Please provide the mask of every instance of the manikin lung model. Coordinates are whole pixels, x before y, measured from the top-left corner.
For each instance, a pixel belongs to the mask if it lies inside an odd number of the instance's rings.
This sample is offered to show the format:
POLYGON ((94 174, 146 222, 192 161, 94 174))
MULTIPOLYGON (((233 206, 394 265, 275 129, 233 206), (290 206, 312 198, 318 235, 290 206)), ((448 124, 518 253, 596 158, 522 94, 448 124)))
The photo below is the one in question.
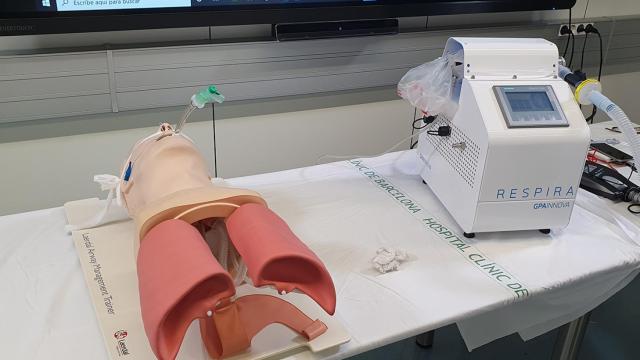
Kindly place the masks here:
POLYGON ((163 124, 158 133, 138 142, 124 166, 119 190, 124 204, 136 224, 137 238, 135 246, 141 307, 145 330, 152 348, 158 359, 175 359, 187 329, 194 319, 198 319, 203 342, 211 358, 220 358, 236 354, 248 348, 253 337, 268 324, 280 323, 310 340, 322 335, 327 329, 323 322, 308 317, 293 305, 277 297, 268 295, 249 295, 235 298, 235 287, 246 274, 255 287, 271 285, 281 292, 290 292, 295 289, 308 295, 330 314, 334 314, 336 302, 334 285, 328 272, 316 255, 302 243, 279 216, 269 209, 260 195, 252 191, 213 185, 203 158, 194 145, 186 136, 176 133, 170 125, 163 124), (208 234, 216 229, 227 236, 212 239, 229 242, 214 256, 208 234))

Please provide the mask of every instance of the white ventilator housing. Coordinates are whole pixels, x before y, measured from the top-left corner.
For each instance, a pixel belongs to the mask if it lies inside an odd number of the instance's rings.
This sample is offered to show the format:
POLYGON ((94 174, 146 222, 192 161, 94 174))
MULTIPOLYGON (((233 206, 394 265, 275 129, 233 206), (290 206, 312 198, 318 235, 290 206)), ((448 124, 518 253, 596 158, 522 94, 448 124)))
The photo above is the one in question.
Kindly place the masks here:
POLYGON ((463 51, 463 60, 452 73, 458 76, 451 90, 453 99, 457 99, 458 109, 449 120, 442 114, 424 130, 435 130, 444 125, 451 126, 451 136, 438 136, 422 132, 419 138, 418 151, 421 167, 421 176, 465 233, 557 228, 566 226, 569 222, 590 141, 590 131, 568 84, 558 77, 558 50, 554 44, 543 39, 509 38, 449 38, 444 54, 463 51))

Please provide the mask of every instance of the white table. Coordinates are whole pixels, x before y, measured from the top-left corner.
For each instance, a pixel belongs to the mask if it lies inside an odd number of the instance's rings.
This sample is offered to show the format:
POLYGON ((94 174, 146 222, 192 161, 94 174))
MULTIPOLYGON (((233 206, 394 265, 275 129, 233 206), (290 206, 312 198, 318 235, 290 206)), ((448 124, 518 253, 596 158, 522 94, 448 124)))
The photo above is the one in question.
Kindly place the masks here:
MULTIPOLYGON (((565 325, 560 328, 554 349, 553 360, 570 360, 577 359, 580 349, 582 341, 587 329, 590 317, 590 312, 583 316, 565 325)), ((615 125, 612 121, 608 121, 590 125, 591 139, 595 142, 608 142, 612 139, 617 140, 618 144, 611 145, 630 154, 631 150, 623 134, 610 131, 615 125)), ((607 210, 619 217, 623 218, 636 225, 640 224, 640 215, 630 213, 627 209, 628 203, 624 202, 615 203, 611 201, 603 199, 601 203, 607 210)), ((631 173, 631 168, 627 167, 618 169, 624 176, 628 176, 635 184, 640 184, 640 175, 637 173, 631 173)))
MULTIPOLYGON (((591 310, 633 279, 640 267, 640 243, 635 235, 622 232, 613 222, 576 206, 570 226, 545 236, 537 231, 485 234, 464 242, 470 246, 463 251, 454 243, 437 236, 421 219, 426 216, 455 232, 462 233, 416 173, 416 158, 414 152, 402 152, 366 160, 359 166, 345 162, 229 180, 231 184, 258 190, 270 205, 317 254, 324 261, 334 280, 338 295, 336 315, 352 336, 352 340, 338 349, 313 357, 336 359, 350 356, 454 323, 458 324, 470 348, 516 331, 528 338, 573 320, 591 310), (411 257, 397 272, 381 275, 373 271, 370 260, 381 246, 405 249, 411 257), (530 296, 517 299, 517 292, 505 286, 468 258, 471 253, 480 254, 525 287, 530 296), (422 211, 415 216, 407 199, 422 211), (374 180, 385 180, 386 188, 374 180), (389 191, 389 183, 398 191, 389 191)), ((106 353, 71 239, 64 231, 65 219, 62 207, 0 217, 0 338, 3 344, 3 359, 107 359, 106 353)), ((582 203, 594 200, 579 192, 582 203)))

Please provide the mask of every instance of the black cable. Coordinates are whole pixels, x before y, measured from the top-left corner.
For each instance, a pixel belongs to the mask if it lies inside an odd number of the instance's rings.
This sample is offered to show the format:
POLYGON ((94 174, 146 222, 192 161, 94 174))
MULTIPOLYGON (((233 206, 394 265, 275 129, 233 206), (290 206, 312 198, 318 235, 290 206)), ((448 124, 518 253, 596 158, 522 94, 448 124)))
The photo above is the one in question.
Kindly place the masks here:
POLYGON ((629 205, 628 205, 627 209, 630 213, 635 214, 635 215, 640 214, 640 209, 638 210, 633 210, 634 207, 640 207, 640 204, 631 204, 629 205))
POLYGON ((603 64, 603 47, 602 36, 596 28, 595 32, 599 39, 599 64, 598 77, 598 81, 602 80, 601 79, 603 64))
POLYGON ((567 36, 567 39, 563 53, 563 57, 566 61, 566 56, 569 46, 571 38, 570 36, 567 36))
MULTIPOLYGON (((421 130, 432 124, 437 118, 436 116, 430 116, 424 115, 420 118, 415 119, 416 113, 414 109, 414 119, 412 123, 412 137, 416 130, 421 130), (423 123, 422 126, 416 126, 416 122, 417 123, 421 121, 423 123)), ((437 130, 427 130, 426 133, 431 135, 444 136, 448 136, 451 134, 451 130, 450 126, 439 126, 437 130)), ((415 139, 417 140, 410 145, 410 149, 413 149, 418 143, 419 139, 415 139)))
POLYGON ((218 170, 217 153, 217 149, 216 144, 217 146, 216 135, 216 124, 215 109, 215 105, 216 104, 212 103, 212 119, 213 141, 213 148, 214 154, 213 152, 214 160, 214 176, 218 178, 218 170))
MULTIPOLYGON (((571 36, 569 36, 568 35, 567 40, 563 54, 563 57, 566 61, 566 56, 569 45, 569 44, 571 41, 571 36)), ((570 7, 569 12, 569 23, 568 27, 569 31, 569 34, 572 34, 571 25, 572 15, 572 11, 570 7)))
MULTIPOLYGON (((588 25, 585 29, 586 34, 590 33, 594 33, 598 36, 599 42, 599 62, 598 77, 598 81, 601 80, 603 64, 603 46, 602 37, 598 30, 592 25, 588 25)), ((586 121, 593 124, 594 119, 597 112, 597 107, 593 106, 591 115, 586 118, 586 121)))
POLYGON ((572 31, 569 35, 569 36, 571 39, 571 54, 568 67, 571 68, 574 56, 575 50, 575 38, 573 34, 573 32, 572 31))
MULTIPOLYGON (((424 117, 422 118, 414 119, 413 123, 412 124, 412 135, 414 134, 415 130, 420 130, 428 126, 431 123, 427 123, 425 122, 423 126, 417 127, 415 126, 416 122, 423 121, 424 123, 424 117)), ((417 144, 419 140, 417 139, 410 145, 410 149, 414 149, 417 144)), ((413 139, 413 138, 414 137, 410 138, 413 139)))
POLYGON ((415 119, 412 125, 413 130, 419 130, 423 129, 429 125, 430 123, 425 122, 424 119, 425 118, 417 118, 419 119, 415 119), (423 123, 423 125, 418 127, 415 126, 416 123, 422 121, 423 123))
MULTIPOLYGON (((417 113, 417 108, 414 108, 414 114, 412 120, 413 118, 413 125, 414 123, 415 125, 415 121, 417 113)), ((416 129, 412 129, 411 135, 412 134, 413 135, 414 134, 414 130, 416 129)), ((412 128, 413 128, 413 126, 412 124, 412 128)))
MULTIPOLYGON (((636 203, 635 203, 627 206, 627 210, 631 213, 636 215, 639 214, 640 214, 640 209, 638 210, 633 210, 633 208, 637 206, 640 207, 640 204, 636 203)), ((633 165, 629 164, 626 165, 631 168, 630 174, 629 175, 627 179, 628 180, 630 181, 630 179, 634 172, 637 172, 637 168, 633 165)))
POLYGON ((582 50, 581 55, 580 67, 580 71, 583 71, 584 67, 584 61, 585 49, 587 44, 587 40, 589 33, 586 33, 585 31, 585 38, 584 38, 582 50))
POLYGON ((413 117, 412 128, 410 140, 410 149, 413 149, 415 145, 411 144, 411 139, 412 141, 416 128, 415 130, 415 126, 414 126, 417 113, 417 108, 414 107, 414 113, 413 117))
POLYGON ((568 68, 571 68, 573 62, 575 47, 575 38, 573 33, 572 24, 572 11, 570 7, 569 12, 569 37, 571 41, 571 55, 568 68))
POLYGON ((430 135, 446 137, 451 135, 451 127, 447 125, 442 125, 437 128, 437 130, 427 130, 426 133, 430 135))
MULTIPOLYGON (((585 37, 583 43, 581 54, 580 66, 579 71, 584 73, 584 58, 586 46, 587 44, 588 32, 585 32, 585 37)), ((581 24, 578 28, 578 30, 581 28, 583 28, 582 32, 583 31, 584 32, 584 28, 581 24)), ((582 109, 582 104, 579 104, 580 109, 582 109)))

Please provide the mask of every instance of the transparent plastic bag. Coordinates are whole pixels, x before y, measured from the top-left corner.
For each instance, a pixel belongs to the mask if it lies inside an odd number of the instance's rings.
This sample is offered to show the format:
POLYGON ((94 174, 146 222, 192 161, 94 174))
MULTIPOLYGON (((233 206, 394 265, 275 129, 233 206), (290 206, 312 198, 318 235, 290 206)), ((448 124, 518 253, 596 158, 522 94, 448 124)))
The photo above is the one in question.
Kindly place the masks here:
POLYGON ((220 219, 207 219, 199 222, 198 226, 201 233, 204 234, 204 238, 214 256, 223 268, 229 272, 233 279, 236 286, 239 286, 249 280, 247 273, 247 268, 239 254, 229 238, 224 221, 220 219))
POLYGON ((402 78, 398 84, 398 95, 408 101, 415 107, 423 111, 425 114, 434 115, 444 114, 452 117, 455 113, 457 109, 457 99, 454 98, 454 83, 457 79, 454 75, 454 68, 458 67, 462 67, 463 51, 441 57, 412 69, 402 78))

